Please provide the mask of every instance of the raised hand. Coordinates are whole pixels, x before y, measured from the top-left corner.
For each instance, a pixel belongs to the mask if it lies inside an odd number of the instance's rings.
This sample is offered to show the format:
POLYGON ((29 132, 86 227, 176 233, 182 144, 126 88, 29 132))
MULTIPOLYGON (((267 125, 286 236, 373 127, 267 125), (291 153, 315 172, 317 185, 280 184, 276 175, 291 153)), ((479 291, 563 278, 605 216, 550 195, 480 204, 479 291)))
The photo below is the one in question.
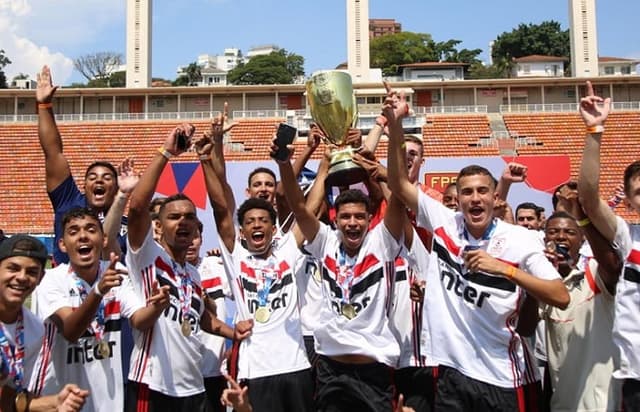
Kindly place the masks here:
POLYGON ((98 288, 99 292, 104 295, 110 291, 114 287, 121 286, 123 277, 129 273, 125 269, 117 269, 116 266, 117 262, 119 262, 119 256, 112 252, 110 254, 110 263, 108 267, 101 277, 99 281, 98 288))
POLYGON ((309 132, 307 138, 307 146, 315 150, 319 145, 323 141, 327 140, 326 136, 320 127, 316 123, 311 123, 309 132))
POLYGON ((580 100, 579 111, 585 124, 587 127, 604 125, 611 108, 611 99, 609 98, 604 99, 594 94, 593 86, 590 81, 586 81, 587 95, 580 100), (598 106, 602 103, 602 107, 598 106))
POLYGON ((501 177, 504 180, 508 181, 512 183, 516 183, 525 182, 527 175, 527 170, 528 170, 527 166, 515 162, 511 162, 507 164, 507 165, 501 177))
POLYGON ((118 187, 121 192, 126 194, 130 194, 135 188, 140 179, 140 173, 135 170, 134 160, 128 157, 121 163, 121 164, 118 168, 118 187))
POLYGON ((191 124, 187 123, 183 123, 172 130, 166 138, 163 146, 165 150, 175 156, 185 152, 191 144, 191 138, 195 132, 195 126, 191 124), (184 149, 178 148, 178 135, 182 134, 186 137, 187 141, 186 148, 184 149))
POLYGON ((47 103, 51 102, 56 90, 58 89, 58 86, 53 86, 51 73, 49 67, 46 65, 42 67, 41 72, 37 74, 37 78, 36 99, 38 103, 47 103))
POLYGON ((383 104, 383 114, 387 119, 389 123, 398 122, 409 114, 409 107, 406 101, 404 93, 399 93, 393 90, 387 82, 383 82, 384 85, 387 92, 387 96, 383 104))
POLYGON ((152 305, 162 310, 167 308, 170 303, 170 285, 165 285, 159 288, 159 284, 156 279, 153 283, 152 287, 151 296, 147 300, 147 305, 152 305))
POLYGON ((288 154, 286 158, 284 159, 276 159, 276 155, 279 151, 280 147, 276 144, 277 136, 274 135, 270 147, 270 156, 278 162, 283 163, 290 162, 294 152, 295 147, 291 144, 287 145, 286 148, 288 150, 288 154))
POLYGON ((201 136, 197 136, 192 139, 192 143, 194 148, 196 152, 199 156, 206 156, 210 155, 214 145, 212 137, 212 131, 205 131, 201 136))

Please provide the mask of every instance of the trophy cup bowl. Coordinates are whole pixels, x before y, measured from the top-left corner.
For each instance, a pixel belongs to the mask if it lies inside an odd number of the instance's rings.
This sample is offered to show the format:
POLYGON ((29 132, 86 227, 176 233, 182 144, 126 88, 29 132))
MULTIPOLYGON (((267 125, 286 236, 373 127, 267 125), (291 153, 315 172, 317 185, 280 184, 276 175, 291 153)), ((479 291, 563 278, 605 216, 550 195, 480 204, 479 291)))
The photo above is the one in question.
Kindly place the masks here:
POLYGON ((331 155, 330 168, 325 183, 329 186, 346 186, 363 181, 367 178, 367 171, 352 161, 354 148, 346 144, 346 138, 349 130, 357 117, 357 109, 354 97, 351 76, 345 72, 333 70, 315 72, 306 83, 306 88, 308 103, 313 120, 322 130, 326 136, 327 140, 338 147, 331 155))

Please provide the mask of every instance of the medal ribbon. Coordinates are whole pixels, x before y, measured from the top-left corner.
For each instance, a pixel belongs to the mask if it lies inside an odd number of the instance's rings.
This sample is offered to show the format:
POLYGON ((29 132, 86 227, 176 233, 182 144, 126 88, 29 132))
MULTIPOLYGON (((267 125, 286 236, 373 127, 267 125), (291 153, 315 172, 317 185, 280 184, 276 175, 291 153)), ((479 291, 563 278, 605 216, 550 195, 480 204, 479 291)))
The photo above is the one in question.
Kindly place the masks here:
POLYGON ((179 290, 179 298, 181 307, 182 315, 182 321, 186 321, 191 305, 192 296, 193 292, 193 283, 187 271, 185 271, 180 277, 181 282, 179 290))
POLYGON ((349 303, 349 299, 350 291, 353 281, 354 277, 354 273, 353 268, 355 264, 349 265, 347 263, 347 258, 344 249, 340 246, 339 252, 339 256, 338 260, 339 264, 339 272, 337 275, 337 282, 342 292, 342 303, 349 303))
MULTIPOLYGON (((486 229, 481 238, 478 246, 483 247, 487 243, 488 243, 492 236, 496 228, 497 224, 497 220, 498 219, 494 218, 486 229)), ((465 223, 463 222, 462 230, 461 232, 462 236, 466 242, 466 247, 470 242, 469 237, 470 235, 467 230, 465 223)), ((462 251, 464 250, 464 246, 461 250, 462 251)))
MULTIPOLYGON (((267 263, 261 265, 256 261, 254 267, 256 274, 258 302, 260 307, 266 306, 268 302, 268 297, 275 280, 278 275, 275 269, 276 263, 272 255, 268 260, 264 261, 267 263)), ((255 259, 252 255, 251 260, 255 260, 255 259)))
POLYGON ((16 393, 24 392, 23 381, 23 376, 24 372, 23 365, 23 361, 25 354, 23 313, 21 308, 16 321, 15 348, 8 340, 4 324, 0 323, 0 344, 2 360, 2 370, 1 372, 3 376, 9 376, 13 381, 16 387, 16 393))
MULTIPOLYGON (((97 342, 99 342, 103 339, 105 328, 105 309, 104 298, 101 300, 95 317, 92 321, 90 326, 92 331, 93 332, 97 342)), ((88 295, 88 290, 91 290, 91 288, 85 280, 80 278, 74 272, 73 275, 80 298, 82 304, 85 300, 88 295)), ((101 277, 97 276, 95 282, 99 282, 100 278, 101 277)))

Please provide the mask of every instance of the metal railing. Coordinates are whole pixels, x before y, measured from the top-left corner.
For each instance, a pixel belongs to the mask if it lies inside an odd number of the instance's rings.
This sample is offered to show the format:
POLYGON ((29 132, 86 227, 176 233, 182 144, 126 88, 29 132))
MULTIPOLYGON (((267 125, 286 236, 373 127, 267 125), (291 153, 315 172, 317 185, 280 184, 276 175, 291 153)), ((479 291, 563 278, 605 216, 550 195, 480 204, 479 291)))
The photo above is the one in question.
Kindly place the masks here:
MULTIPOLYGON (((499 109, 500 113, 523 113, 546 112, 578 112, 578 103, 558 103, 556 104, 524 104, 500 105, 499 109)), ((612 110, 631 111, 640 110, 640 102, 612 102, 612 110)))
POLYGON ((468 113, 472 114, 479 113, 486 114, 488 111, 488 105, 463 105, 461 106, 434 106, 426 107, 420 106, 414 107, 414 112, 417 114, 463 114, 468 113))

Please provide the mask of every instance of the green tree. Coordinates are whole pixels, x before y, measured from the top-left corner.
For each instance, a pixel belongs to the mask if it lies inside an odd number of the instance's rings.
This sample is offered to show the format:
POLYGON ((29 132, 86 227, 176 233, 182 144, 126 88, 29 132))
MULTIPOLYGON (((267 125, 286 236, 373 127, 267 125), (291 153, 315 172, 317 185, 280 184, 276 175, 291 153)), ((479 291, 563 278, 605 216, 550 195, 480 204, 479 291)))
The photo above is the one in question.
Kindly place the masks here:
POLYGON ((202 78, 201 72, 201 68, 196 62, 192 62, 186 67, 173 83, 174 86, 196 86, 200 82, 202 78))
POLYGON ((499 35, 494 42, 492 50, 492 57, 494 62, 499 62, 504 66, 509 66, 504 62, 510 62, 514 58, 532 55, 543 55, 570 58, 570 45, 569 30, 562 30, 560 24, 555 21, 545 21, 539 24, 521 24, 510 32, 505 32, 499 35))
POLYGON ((406 64, 430 61, 439 61, 439 56, 435 49, 436 44, 433 40, 430 34, 407 32, 402 32, 378 37, 371 40, 370 45, 371 67, 382 69, 383 75, 387 76, 396 75, 399 71, 399 65, 406 64))
POLYGON ((0 88, 5 89, 8 87, 6 80, 6 76, 4 72, 4 68, 8 65, 12 63, 10 59, 9 58, 5 56, 5 51, 2 49, 0 49, 0 88))
POLYGON ((110 74, 107 78, 97 79, 92 79, 87 83, 87 87, 96 88, 121 87, 126 87, 126 71, 118 71, 110 74))
POLYGON ((291 84, 300 76, 304 75, 304 58, 294 53, 290 53, 283 49, 268 54, 253 57, 246 63, 241 63, 228 73, 228 81, 232 84, 291 84))

